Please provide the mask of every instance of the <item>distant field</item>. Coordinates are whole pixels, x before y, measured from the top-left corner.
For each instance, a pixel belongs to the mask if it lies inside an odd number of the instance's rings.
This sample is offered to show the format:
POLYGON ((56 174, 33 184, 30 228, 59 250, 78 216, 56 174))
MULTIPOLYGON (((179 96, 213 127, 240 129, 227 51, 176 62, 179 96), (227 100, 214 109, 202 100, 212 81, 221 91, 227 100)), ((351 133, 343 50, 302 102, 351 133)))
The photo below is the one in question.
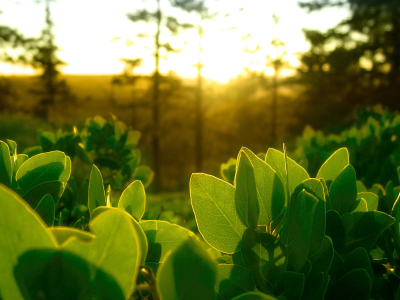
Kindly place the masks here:
MULTIPOLYGON (((282 142, 290 143, 291 139, 288 130, 289 126, 298 126, 298 131, 302 130, 305 124, 297 124, 294 107, 298 88, 281 87, 279 93, 277 132, 279 140, 272 143, 270 139, 271 109, 271 91, 259 90, 240 90, 234 85, 225 85, 209 82, 205 83, 203 104, 204 118, 203 150, 204 156, 204 168, 200 170, 195 169, 195 95, 194 82, 185 81, 181 86, 174 89, 167 95, 161 96, 160 117, 161 176, 163 187, 167 190, 186 190, 191 173, 200 171, 219 176, 219 165, 237 154, 243 145, 257 153, 266 151, 270 147, 282 148, 282 142)), ((27 76, 13 76, 9 78, 16 94, 15 109, 26 111, 11 115, 0 115, 0 139, 10 138, 17 141, 21 149, 37 143, 37 129, 54 130, 60 127, 70 131, 73 124, 81 127, 86 118, 98 115, 108 118, 111 112, 127 124, 142 133, 140 145, 145 163, 151 166, 151 138, 153 133, 151 103, 151 83, 148 78, 139 79, 134 86, 112 86, 112 75, 63 75, 76 99, 75 103, 59 103, 53 110, 48 122, 32 117, 32 110, 41 98, 32 94, 28 91, 37 84, 35 78, 27 76)))

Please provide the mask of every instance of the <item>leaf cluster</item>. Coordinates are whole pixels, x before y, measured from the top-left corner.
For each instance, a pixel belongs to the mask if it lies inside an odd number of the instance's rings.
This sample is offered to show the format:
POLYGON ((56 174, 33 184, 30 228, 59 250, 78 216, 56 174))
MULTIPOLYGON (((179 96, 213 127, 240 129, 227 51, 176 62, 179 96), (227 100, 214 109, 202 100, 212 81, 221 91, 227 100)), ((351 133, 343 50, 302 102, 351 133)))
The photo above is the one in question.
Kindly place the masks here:
POLYGON ((93 164, 86 191, 87 222, 83 217, 70 228, 63 222, 62 213, 55 223, 55 207, 63 194, 71 172, 71 159, 63 152, 56 150, 35 155, 17 154, 16 144, 9 140, 0 142, 0 242, 1 270, 0 293, 2 299, 92 299, 188 299, 233 300, 266 299, 394 299, 399 297, 400 278, 398 272, 400 244, 399 187, 387 186, 385 190, 378 186, 369 192, 361 182, 357 182, 355 170, 349 163, 349 154, 346 148, 339 149, 324 162, 314 179, 310 177, 307 171, 284 153, 270 148, 266 154, 257 156, 247 148, 242 148, 236 161, 233 184, 206 174, 193 174, 190 183, 191 202, 201 237, 180 226, 158 220, 143 220, 146 203, 145 188, 140 180, 132 181, 117 199, 106 184, 98 167, 93 164))

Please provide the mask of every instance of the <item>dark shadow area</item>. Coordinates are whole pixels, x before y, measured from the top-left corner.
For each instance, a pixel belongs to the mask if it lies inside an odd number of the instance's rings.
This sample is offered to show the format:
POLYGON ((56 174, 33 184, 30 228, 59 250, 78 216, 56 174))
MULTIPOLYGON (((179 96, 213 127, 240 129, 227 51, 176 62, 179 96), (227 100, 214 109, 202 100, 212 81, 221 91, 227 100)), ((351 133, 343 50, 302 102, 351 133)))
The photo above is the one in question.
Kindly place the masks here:
POLYGON ((20 256, 18 260, 18 264, 14 269, 14 274, 22 293, 26 299, 37 299, 44 300, 57 299, 61 300, 80 299, 84 300, 89 299, 126 299, 120 288, 113 278, 98 268, 93 279, 92 273, 96 266, 93 266, 84 260, 70 253, 47 250, 31 250, 20 256))

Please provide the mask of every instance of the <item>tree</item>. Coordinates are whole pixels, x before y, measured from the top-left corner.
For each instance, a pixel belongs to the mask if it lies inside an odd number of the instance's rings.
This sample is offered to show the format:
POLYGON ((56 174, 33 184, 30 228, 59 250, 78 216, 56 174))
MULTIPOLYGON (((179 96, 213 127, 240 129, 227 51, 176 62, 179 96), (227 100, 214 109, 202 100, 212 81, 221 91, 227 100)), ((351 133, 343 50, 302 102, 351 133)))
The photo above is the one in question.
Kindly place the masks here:
POLYGON ((161 34, 166 28, 173 35, 177 35, 181 29, 186 29, 189 24, 180 24, 176 18, 164 15, 161 5, 161 0, 156 0, 156 11, 151 12, 146 9, 142 9, 132 13, 128 13, 127 17, 130 21, 135 22, 155 23, 156 27, 156 33, 152 36, 146 33, 139 33, 136 37, 143 38, 154 38, 154 51, 153 55, 155 59, 155 64, 154 73, 152 77, 153 84, 152 93, 152 117, 153 121, 152 136, 153 167, 155 175, 154 178, 154 183, 155 189, 160 188, 161 169, 160 154, 161 156, 160 145, 160 117, 161 95, 161 91, 160 86, 163 80, 164 80, 160 73, 160 59, 161 57, 160 50, 164 49, 168 52, 174 52, 178 51, 171 46, 169 42, 162 43, 161 38, 161 34))
POLYGON ((302 65, 299 71, 300 78, 307 88, 299 107, 299 113, 313 126, 329 125, 338 127, 337 119, 340 114, 341 120, 350 120, 357 106, 369 106, 380 102, 391 109, 400 109, 397 93, 400 87, 400 2, 396 0, 315 0, 310 2, 300 2, 299 6, 310 12, 321 10, 326 8, 344 6, 350 9, 350 17, 342 21, 336 26, 325 32, 321 32, 317 30, 304 29, 305 38, 311 43, 310 50, 303 54, 301 58, 302 65))
POLYGON ((38 78, 42 88, 35 88, 31 90, 32 93, 42 96, 36 108, 35 114, 45 119, 49 118, 50 109, 56 104, 58 95, 62 97, 64 101, 69 100, 69 101, 73 100, 65 80, 60 80, 58 67, 67 64, 56 56, 59 49, 55 42, 55 36, 53 32, 54 24, 51 18, 50 3, 53 0, 45 0, 45 27, 42 29, 40 37, 36 40, 36 44, 32 48, 33 55, 29 63, 35 69, 41 70, 41 74, 38 78))
MULTIPOLYGON (((33 40, 32 38, 27 38, 23 35, 17 30, 5 25, 0 25, 0 61, 9 64, 26 63, 26 49, 29 48, 33 40), (10 49, 17 50, 22 50, 21 54, 16 55, 12 55, 9 51, 10 49)), ((11 100, 15 100, 15 94, 12 87, 11 83, 8 79, 1 75, 0 80, 0 112, 13 109, 15 107, 11 100)), ((0 11, 0 15, 3 13, 0 11)))
MULTIPOLYGON (((195 137, 196 159, 196 171, 198 172, 203 170, 203 138, 204 124, 203 83, 202 70, 204 66, 201 62, 201 58, 203 50, 203 37, 205 32, 204 27, 204 22, 214 20, 218 16, 219 12, 212 13, 206 5, 206 0, 170 0, 171 4, 189 13, 195 13, 198 18, 197 24, 188 24, 186 28, 195 28, 198 36, 198 52, 197 63, 194 65, 197 70, 197 85, 196 90, 195 113, 196 118, 195 125, 195 137)), ((228 17, 233 14, 226 14, 225 17, 228 17)))

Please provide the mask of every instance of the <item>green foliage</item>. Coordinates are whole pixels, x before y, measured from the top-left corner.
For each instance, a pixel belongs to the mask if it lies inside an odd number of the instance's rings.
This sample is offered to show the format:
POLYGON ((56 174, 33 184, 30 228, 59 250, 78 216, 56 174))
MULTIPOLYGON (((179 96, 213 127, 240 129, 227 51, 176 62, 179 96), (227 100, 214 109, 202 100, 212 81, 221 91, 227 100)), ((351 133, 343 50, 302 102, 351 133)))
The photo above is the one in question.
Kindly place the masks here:
MULTIPOLYGON (((330 156, 316 173, 318 178, 310 178, 306 171, 294 161, 275 149, 268 149, 264 162, 249 150, 243 148, 236 162, 234 186, 204 174, 193 174, 191 182, 191 195, 193 207, 200 232, 207 243, 224 253, 222 261, 243 267, 249 271, 258 291, 277 298, 294 299, 364 299, 393 299, 399 285, 385 278, 399 278, 397 273, 399 244, 398 205, 396 201, 400 189, 389 183, 385 189, 376 184, 369 192, 357 179, 355 170, 349 163, 349 154, 346 148, 339 149, 330 156), (267 215, 276 215, 264 224, 259 222, 256 227, 244 217, 251 215, 250 209, 261 218, 263 211, 249 201, 257 195, 260 202, 260 197, 268 188, 270 196, 269 207, 279 207, 275 214, 268 210, 267 215), (217 234, 221 237, 229 236, 233 253, 220 246, 222 239, 215 238, 217 234), (228 215, 231 225, 235 219, 242 222, 235 227, 241 229, 234 234, 230 226, 221 226, 228 215), (265 173, 260 171, 265 164, 263 170, 272 169, 276 177, 271 176, 266 179, 265 173), (215 203, 222 202, 218 206, 223 215, 213 210, 209 198, 215 203), (228 209, 234 206, 239 196, 246 205, 236 206, 236 211, 228 209), (281 183, 272 185, 277 180, 281 183), (248 193, 243 192, 245 186, 248 193), (243 159, 244 152, 247 159, 243 159)), ((245 293, 237 299, 248 299, 245 293)), ((222 170, 223 177, 229 180, 222 170)), ((220 169, 227 170, 227 166, 220 169)))
POLYGON ((400 279, 399 268, 400 238, 399 188, 390 183, 384 189, 377 184, 371 193, 356 184, 356 174, 349 162, 346 148, 336 151, 319 170, 317 178, 311 178, 303 168, 280 151, 269 149, 263 160, 246 148, 241 149, 237 159, 233 184, 206 174, 193 174, 190 183, 190 197, 200 235, 175 224, 160 220, 145 220, 146 196, 142 181, 133 181, 120 195, 113 193, 109 184, 106 189, 100 170, 94 165, 89 179, 81 188, 80 204, 73 209, 76 222, 68 222, 68 211, 59 209, 58 204, 69 191, 65 187, 70 178, 71 166, 69 157, 60 151, 51 151, 33 156, 17 165, 18 157, 15 142, 2 143, 5 152, 0 157, 0 167, 11 162, 11 166, 0 169, 1 178, 12 178, 9 186, 0 183, 0 257, 0 271, 2 275, 0 294, 3 299, 36 299, 40 297, 51 299, 200 299, 220 300, 243 299, 286 299, 290 300, 345 299, 393 299, 399 293, 400 279), (54 197, 53 185, 63 187, 54 197))
MULTIPOLYGON (((385 185, 388 181, 392 180, 396 186, 400 184, 397 169, 400 164, 400 115, 397 113, 390 113, 378 106, 364 111, 359 111, 355 125, 343 129, 340 133, 334 134, 324 133, 321 131, 314 131, 309 125, 305 128, 301 137, 297 138, 297 145, 294 155, 296 161, 307 160, 309 173, 314 176, 318 171, 324 161, 339 148, 344 147, 348 149, 350 154, 348 160, 353 166, 360 180, 369 188, 375 183, 385 185)), ((329 163, 337 164, 337 171, 341 171, 344 167, 343 164, 339 165, 335 160, 329 163)), ((340 149, 343 156, 345 158, 347 150, 340 149)), ((329 177, 327 173, 322 173, 323 176, 329 177)), ((317 178, 322 177, 318 173, 317 178)), ((321 172, 325 172, 321 167, 321 172)), ((332 180, 330 178, 325 181, 332 180)))

